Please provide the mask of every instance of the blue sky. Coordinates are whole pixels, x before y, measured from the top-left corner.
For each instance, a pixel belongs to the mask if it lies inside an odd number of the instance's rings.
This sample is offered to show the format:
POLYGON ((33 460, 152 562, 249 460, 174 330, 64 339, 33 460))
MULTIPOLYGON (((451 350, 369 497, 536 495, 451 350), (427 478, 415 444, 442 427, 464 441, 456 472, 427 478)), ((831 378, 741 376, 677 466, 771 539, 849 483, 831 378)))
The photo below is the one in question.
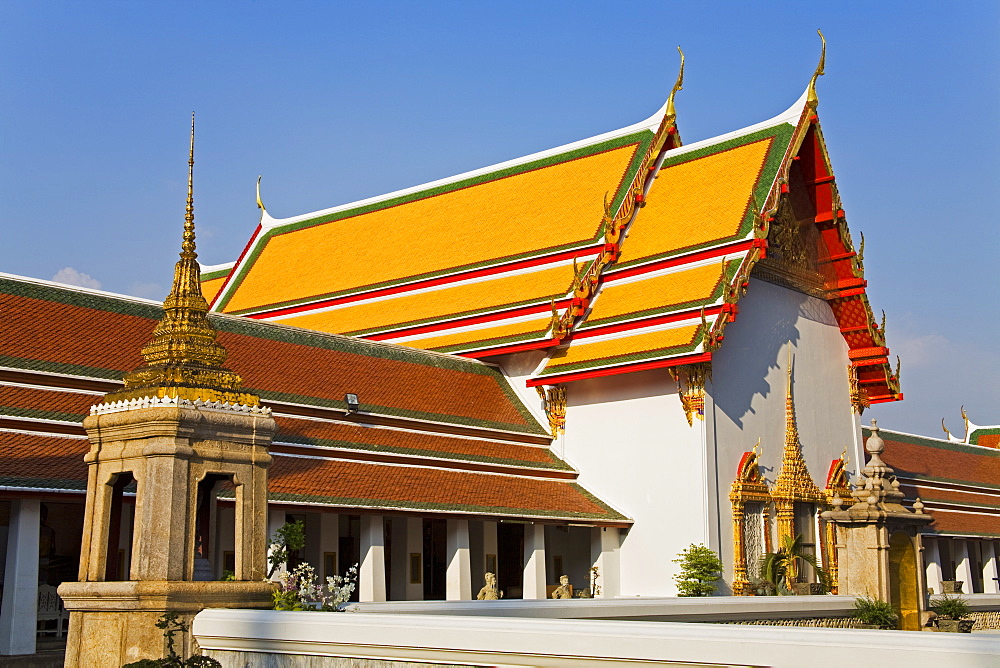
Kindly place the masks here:
POLYGON ((819 111, 851 230, 865 233, 867 278, 873 307, 887 311, 889 345, 901 356, 905 401, 869 411, 886 427, 936 436, 942 415, 956 431, 962 403, 975 423, 1000 423, 1000 319, 996 255, 1000 247, 995 200, 1000 182, 1000 76, 1000 2, 735 3, 607 2, 12 2, 0 2, 0 270, 49 280, 68 267, 108 290, 161 299, 167 290, 182 222, 189 114, 197 110, 196 216, 201 259, 210 265, 236 259, 257 221, 253 184, 262 173, 264 202, 275 217, 295 215, 418 184, 612 130, 647 117, 661 105, 676 75, 678 43, 688 56, 685 87, 677 99, 680 132, 687 143, 747 126, 786 109, 803 90, 818 60, 817 26, 829 40, 827 74, 819 81, 819 111))

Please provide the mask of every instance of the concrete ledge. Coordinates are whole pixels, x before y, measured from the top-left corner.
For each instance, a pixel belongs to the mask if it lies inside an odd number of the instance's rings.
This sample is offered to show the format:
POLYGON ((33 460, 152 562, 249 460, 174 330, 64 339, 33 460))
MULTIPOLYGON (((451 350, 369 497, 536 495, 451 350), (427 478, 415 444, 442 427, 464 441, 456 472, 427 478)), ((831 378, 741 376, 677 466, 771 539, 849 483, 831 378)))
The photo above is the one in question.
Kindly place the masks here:
POLYGON ((197 614, 192 630, 202 650, 229 668, 249 666, 382 666, 384 662, 412 662, 504 666, 578 666, 611 663, 651 662, 679 666, 753 666, 837 668, 857 663, 860 656, 873 665, 902 665, 912 668, 979 668, 992 663, 1000 653, 1000 636, 836 629, 744 626, 691 623, 503 618, 487 617, 267 611, 210 609, 197 614), (352 660, 349 664, 338 659, 320 659, 315 657, 339 657, 352 660))
POLYGON ((567 619, 593 619, 647 621, 706 621, 717 622, 795 618, 846 617, 853 613, 855 597, 847 596, 772 596, 768 597, 643 597, 612 599, 525 600, 475 601, 413 601, 351 604, 349 611, 370 613, 510 617, 567 619))

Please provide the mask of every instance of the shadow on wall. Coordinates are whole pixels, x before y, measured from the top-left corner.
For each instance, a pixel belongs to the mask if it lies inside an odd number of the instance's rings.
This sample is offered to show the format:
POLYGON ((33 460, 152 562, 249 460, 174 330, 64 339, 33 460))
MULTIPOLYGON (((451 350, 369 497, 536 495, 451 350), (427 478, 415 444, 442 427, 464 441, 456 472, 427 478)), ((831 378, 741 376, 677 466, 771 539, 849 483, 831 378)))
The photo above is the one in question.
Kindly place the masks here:
POLYGON ((766 399, 772 391, 784 396, 784 381, 773 388, 767 379, 771 369, 783 368, 788 342, 797 347, 802 336, 797 324, 800 318, 826 325, 837 326, 833 313, 825 302, 795 291, 754 280, 745 298, 741 300, 739 318, 726 329, 726 339, 716 356, 716 369, 724 369, 724 378, 715 377, 729 385, 723 392, 713 392, 716 407, 740 428, 744 428, 744 417, 755 412, 752 403, 756 396, 766 399))

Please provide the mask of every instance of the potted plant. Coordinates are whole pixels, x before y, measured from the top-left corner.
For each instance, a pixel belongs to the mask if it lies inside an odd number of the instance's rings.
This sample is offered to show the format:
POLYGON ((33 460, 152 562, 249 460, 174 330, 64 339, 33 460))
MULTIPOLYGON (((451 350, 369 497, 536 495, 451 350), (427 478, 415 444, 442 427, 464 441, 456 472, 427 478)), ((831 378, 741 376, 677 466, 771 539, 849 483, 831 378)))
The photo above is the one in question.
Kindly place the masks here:
POLYGON ((897 629, 898 616, 895 610, 889 602, 871 597, 860 597, 855 599, 853 618, 859 621, 858 628, 885 629, 897 629))
POLYGON ((814 556, 805 552, 802 547, 802 536, 798 534, 795 538, 783 537, 782 545, 777 551, 762 555, 760 563, 760 579, 764 587, 780 595, 794 594, 821 594, 829 590, 829 577, 826 572, 819 564, 814 556), (813 569, 819 582, 815 583, 802 583, 791 581, 788 575, 792 572, 797 572, 803 564, 807 564, 813 569))
POLYGON ((966 600, 959 596, 945 594, 940 597, 931 601, 931 608, 938 616, 937 620, 938 630, 944 632, 954 632, 971 633, 975 620, 969 618, 970 609, 966 600))
POLYGON ((955 580, 951 581, 943 580, 941 583, 942 594, 959 594, 963 593, 963 581, 959 581, 955 580))

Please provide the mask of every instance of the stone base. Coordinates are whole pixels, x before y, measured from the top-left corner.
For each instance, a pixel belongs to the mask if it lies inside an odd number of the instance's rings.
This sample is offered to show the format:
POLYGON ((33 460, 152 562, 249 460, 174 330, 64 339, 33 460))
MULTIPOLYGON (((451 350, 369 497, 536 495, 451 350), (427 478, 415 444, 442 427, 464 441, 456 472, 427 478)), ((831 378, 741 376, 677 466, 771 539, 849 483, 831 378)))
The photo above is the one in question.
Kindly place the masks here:
MULTIPOLYGON (((70 615, 65 664, 67 668, 102 668, 118 666, 144 658, 162 658, 167 652, 163 630, 156 627, 156 623, 166 611, 178 612, 178 620, 189 628, 196 613, 206 608, 248 608, 267 609, 271 607, 274 587, 270 582, 209 581, 205 582, 159 581, 124 581, 120 582, 71 582, 62 584, 58 591, 70 615)), ((196 653, 198 649, 189 632, 174 634, 174 649, 184 657, 196 653)))

